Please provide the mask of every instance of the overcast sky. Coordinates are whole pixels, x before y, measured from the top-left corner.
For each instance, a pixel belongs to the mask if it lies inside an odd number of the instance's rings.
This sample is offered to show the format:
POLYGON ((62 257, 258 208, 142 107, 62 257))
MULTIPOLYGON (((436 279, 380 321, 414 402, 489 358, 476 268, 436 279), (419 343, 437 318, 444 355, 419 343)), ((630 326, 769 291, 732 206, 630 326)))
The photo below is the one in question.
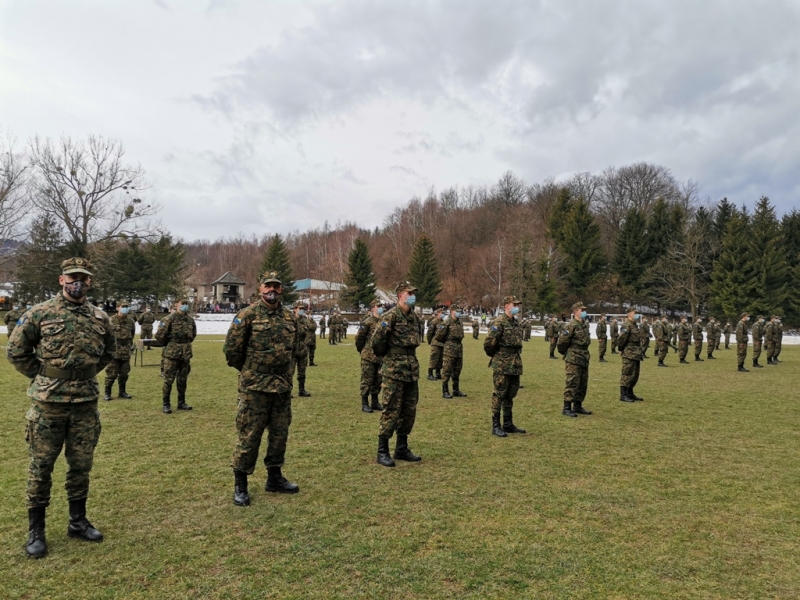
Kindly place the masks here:
POLYGON ((751 204, 765 193, 783 213, 800 203, 800 4, 797 0, 638 0, 344 1, 327 2, 216 0, 1 0, 0 5, 0 127, 24 142, 33 135, 82 138, 94 133, 123 141, 129 162, 142 164, 152 185, 149 195, 164 205, 160 217, 170 230, 187 240, 244 234, 284 233, 350 220, 367 227, 379 226, 387 213, 413 196, 455 185, 492 184, 508 169, 530 182, 643 161, 669 167, 679 180, 697 179, 702 196, 751 204))

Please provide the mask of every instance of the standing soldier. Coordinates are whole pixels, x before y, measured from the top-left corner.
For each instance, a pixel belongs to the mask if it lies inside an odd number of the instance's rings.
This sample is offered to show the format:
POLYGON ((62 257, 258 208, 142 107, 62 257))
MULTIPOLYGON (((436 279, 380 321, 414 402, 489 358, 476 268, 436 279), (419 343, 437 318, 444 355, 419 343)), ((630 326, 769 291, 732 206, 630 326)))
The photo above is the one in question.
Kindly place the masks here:
POLYGON ((320 339, 325 339, 326 337, 326 316, 322 313, 321 318, 319 323, 320 327, 320 339))
POLYGON ((725 343, 725 349, 729 349, 729 345, 731 332, 731 326, 730 321, 726 320, 723 330, 724 337, 725 343))
POLYGON ((642 359, 649 359, 646 353, 650 345, 650 339, 652 336, 650 328, 649 322, 646 318, 642 318, 641 321, 640 331, 642 350, 642 359))
POLYGON ((316 330, 317 332, 317 324, 313 316, 307 316, 307 336, 306 341, 308 349, 309 366, 313 367, 318 365, 314 361, 317 343, 316 330))
POLYGON ((606 315, 601 313, 596 329, 596 334, 598 341, 598 353, 599 357, 598 362, 607 362, 604 357, 606 352, 607 344, 607 332, 606 315))
MULTIPOLYGON (((139 318, 138 322, 139 322, 141 328, 140 335, 140 339, 152 339, 153 335, 153 326, 156 319, 149 306, 148 306, 139 318)), ((150 349, 149 345, 147 349, 150 349)))
POLYGON ((716 347, 716 328, 714 316, 710 316, 708 323, 705 329, 706 333, 707 351, 707 359, 714 360, 713 352, 716 347))
POLYGON ((119 378, 119 398, 128 399, 133 397, 126 392, 126 386, 130 371, 131 348, 135 334, 135 320, 129 314, 129 305, 127 301, 119 301, 117 305, 117 314, 110 318, 111 330, 115 338, 116 349, 113 359, 107 367, 104 394, 104 401, 112 401, 112 387, 116 379, 119 378))
POLYGON ((478 317, 474 316, 472 320, 472 335, 473 339, 479 339, 480 325, 480 321, 478 317))
POLYGON ((677 340, 677 326, 673 319, 673 322, 666 322, 666 330, 668 338, 668 345, 673 349, 674 353, 678 353, 677 340))
POLYGON ((523 320, 524 334, 523 341, 529 341, 531 337, 532 329, 532 317, 527 317, 523 320))
POLYGON ((766 348, 767 360, 767 365, 777 365, 777 363, 773 361, 775 350, 775 340, 776 336, 775 331, 777 316, 773 315, 766 324, 764 330, 764 343, 766 348))
POLYGON ((585 320, 587 316, 583 303, 579 302, 572 305, 573 318, 565 330, 560 332, 557 344, 559 353, 564 355, 566 379, 562 414, 569 417, 577 417, 578 414, 591 415, 591 411, 586 410, 581 406, 587 393, 588 383, 590 333, 588 325, 585 320))
POLYGON ((493 370, 492 421, 492 434, 498 437, 507 437, 507 433, 526 433, 526 430, 516 427, 513 422, 513 401, 520 386, 520 377, 524 371, 520 354, 522 346, 522 331, 516 316, 519 312, 521 302, 515 296, 506 296, 503 302, 505 311, 495 318, 484 342, 484 352, 491 357, 490 366, 493 370), (500 426, 501 408, 503 413, 503 427, 500 426))
POLYGON ((178 403, 177 410, 189 411, 193 408, 186 403, 185 398, 188 375, 191 371, 190 360, 192 356, 192 343, 196 336, 197 332, 195 321, 189 313, 189 305, 188 300, 182 299, 177 303, 177 310, 169 314, 161 323, 156 334, 156 339, 164 348, 163 354, 164 376, 162 391, 163 413, 172 414, 170 397, 173 383, 177 380, 178 403))
POLYGON ((686 358, 688 351, 691 338, 692 330, 691 326, 689 325, 686 317, 682 317, 680 324, 677 329, 678 333, 679 347, 679 362, 682 364, 689 364, 686 358))
POLYGON ((430 356, 428 368, 428 380, 442 380, 441 371, 443 359, 443 350, 444 344, 436 340, 434 336, 438 328, 442 321, 443 308, 437 308, 434 314, 428 322, 426 334, 426 339, 430 347, 430 356))
POLYGON ((331 312, 327 317, 328 341, 329 345, 336 345, 335 335, 335 331, 334 316, 331 312))
POLYGON ((549 359, 557 359, 555 353, 558 337, 559 328, 559 324, 556 317, 552 316, 550 324, 549 337, 549 359))
POLYGON ((620 385, 620 401, 627 402, 641 401, 643 398, 636 396, 633 390, 639 378, 642 356, 642 347, 640 339, 640 332, 637 322, 640 317, 632 307, 628 312, 626 320, 621 327, 618 342, 618 347, 622 355, 622 365, 620 385))
POLYGON ((704 362, 700 357, 703 345, 703 335, 702 318, 697 315, 692 328, 692 334, 695 342, 694 349, 695 362, 704 362))
POLYGON ((17 322, 22 315, 19 304, 15 303, 13 306, 12 310, 8 311, 4 317, 4 321, 7 327, 7 335, 9 339, 10 339, 17 322))
POLYGON ((312 395, 305 390, 306 372, 308 361, 308 340, 309 330, 308 319, 305 315, 305 305, 301 300, 297 300, 293 305, 295 319, 298 325, 298 332, 299 342, 298 351, 295 355, 296 359, 293 364, 292 373, 293 376, 296 368, 299 391, 298 394, 301 397, 309 397, 312 395))
POLYGON ((775 353, 773 357, 773 363, 776 364, 782 362, 778 360, 781 350, 783 333, 782 322, 779 316, 776 320, 775 333, 776 338, 775 343, 775 353))
POLYGON ((667 367, 664 360, 668 352, 669 335, 667 319, 666 315, 662 315, 660 320, 656 320, 653 327, 653 332, 656 342, 656 354, 658 358, 658 367, 667 367))
POLYGON ((29 521, 29 535, 25 547, 28 557, 40 558, 46 555, 45 518, 51 495, 53 468, 63 446, 68 466, 65 485, 69 504, 68 536, 99 543, 104 537, 86 518, 86 507, 94 452, 101 431, 99 414, 97 409, 98 385, 95 375, 108 365, 114 356, 115 342, 111 330, 109 316, 85 300, 92 283, 91 263, 83 258, 71 258, 62 262, 59 280, 62 290, 57 296, 33 307, 20 317, 7 348, 7 358, 19 372, 32 380, 27 392, 32 403, 26 415, 27 425, 26 437, 30 456, 27 487, 27 502, 29 521))
POLYGON ((347 339, 347 329, 349 325, 349 323, 345 317, 341 315, 341 321, 340 325, 341 329, 341 338, 343 339, 347 339))
POLYGON ((361 376, 360 391, 362 408, 363 412, 370 413, 376 410, 383 410, 378 399, 381 386, 381 379, 380 370, 382 361, 380 357, 376 356, 371 347, 371 337, 380 322, 380 317, 383 313, 383 309, 379 300, 375 299, 370 303, 370 312, 361 322, 355 340, 355 346, 361 357, 361 376), (372 405, 370 406, 370 395, 372 399, 372 405))
POLYGON ((738 372, 750 372, 744 366, 747 353, 748 335, 747 321, 749 321, 749 314, 745 312, 741 314, 741 315, 735 331, 735 337, 737 345, 737 352, 738 372))
POLYGON ((610 333, 611 345, 611 354, 617 354, 617 343, 619 332, 619 328, 617 318, 613 317, 611 320, 609 328, 610 333))
POLYGON ((464 332, 460 317, 460 306, 451 303, 449 317, 440 324, 435 334, 435 340, 443 344, 442 389, 442 398, 464 397, 468 395, 460 391, 460 376, 463 365, 463 350, 462 341, 464 337, 464 332), (453 381, 453 392, 451 396, 448 385, 451 377, 453 381))
POLYGON ((721 342, 722 330, 721 321, 717 321, 715 318, 714 327, 714 349, 719 351, 721 342))
POLYGON ((764 319, 762 315, 758 315, 756 322, 753 326, 751 332, 753 343, 753 368, 764 368, 758 362, 761 353, 764 333, 764 319))
POLYGON ((254 473, 264 429, 268 431, 267 451, 264 460, 268 475, 264 491, 293 494, 299 492, 299 486, 287 480, 282 474, 291 418, 291 394, 293 379, 293 364, 300 356, 300 325, 291 311, 281 305, 282 283, 275 271, 263 274, 259 288, 261 301, 245 308, 236 315, 228 331, 223 349, 227 364, 239 371, 238 384, 238 407, 236 421, 238 440, 232 460, 235 481, 233 502, 237 506, 250 506, 247 477, 254 473))
POLYGON ((415 354, 420 342, 420 332, 421 320, 414 310, 416 287, 406 281, 400 283, 396 289, 398 304, 384 314, 372 337, 372 349, 377 356, 384 357, 381 368, 383 412, 381 416, 378 440, 377 461, 381 466, 392 467, 396 464, 389 453, 389 440, 396 431, 398 436, 393 459, 414 462, 422 460, 408 448, 408 438, 414 426, 419 395, 419 364, 415 354))

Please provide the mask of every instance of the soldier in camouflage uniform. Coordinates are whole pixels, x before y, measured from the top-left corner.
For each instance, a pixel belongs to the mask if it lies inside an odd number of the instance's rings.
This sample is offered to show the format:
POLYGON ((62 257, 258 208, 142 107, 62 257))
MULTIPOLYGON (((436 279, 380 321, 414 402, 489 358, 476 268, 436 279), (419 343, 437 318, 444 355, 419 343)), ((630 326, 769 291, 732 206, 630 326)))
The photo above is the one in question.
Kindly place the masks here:
POLYGON ((443 344, 435 340, 434 336, 438 328, 442 321, 443 308, 437 308, 427 324, 426 336, 426 340, 430 346, 430 355, 428 369, 428 380, 442 380, 441 371, 443 359, 443 344))
POLYGON ((762 315, 758 315, 756 321, 751 330, 751 335, 753 342, 753 368, 762 368, 764 367, 757 362, 761 354, 764 332, 764 318, 762 315))
POLYGON ((777 359, 781 352, 783 332, 781 320, 779 316, 776 321, 775 332, 776 339, 775 342, 775 352, 773 358, 773 363, 776 364, 782 362, 777 359))
POLYGON ((677 330, 679 343, 679 362, 682 364, 690 364, 686 359, 692 334, 692 329, 688 322, 686 317, 682 317, 677 330))
POLYGON ((298 300, 294 304, 293 308, 294 315, 299 327, 299 340, 300 344, 292 370, 293 377, 296 369, 299 392, 297 394, 301 397, 310 397, 311 395, 305 388, 307 366, 308 364, 308 342, 309 332, 308 317, 305 316, 305 305, 302 301, 298 300))
POLYGON ((333 312, 327 316, 328 340, 328 345, 336 345, 335 325, 333 312))
POLYGON ((639 378, 642 356, 641 334, 637 322, 641 318, 634 309, 630 309, 627 314, 627 318, 620 329, 618 341, 618 347, 622 356, 622 364, 620 384, 620 401, 627 402, 641 401, 643 398, 636 396, 633 390, 639 378))
POLYGON ((156 339, 164 348, 162 361, 164 368, 164 382, 162 388, 162 409, 165 414, 172 414, 170 396, 173 383, 177 383, 178 401, 177 410, 189 411, 193 408, 186 403, 185 398, 188 376, 191 370, 190 360, 192 356, 192 343, 197 334, 196 323, 189 313, 189 304, 187 300, 183 299, 177 303, 177 310, 169 314, 161 323, 156 334, 156 339))
POLYGON ((320 325, 320 339, 325 339, 326 337, 326 316, 323 314, 321 317, 319 325, 320 325))
POLYGON ((307 318, 307 335, 306 342, 308 349, 308 356, 309 362, 308 366, 314 367, 318 365, 314 361, 317 343, 317 338, 316 334, 317 328, 317 324, 314 318, 310 314, 307 318))
POLYGON ((715 360, 713 353, 716 347, 716 327, 714 317, 710 316, 707 324, 705 328, 707 345, 706 343, 707 360, 715 360))
POLYGON ((598 356, 599 354, 598 362, 607 362, 604 357, 606 352, 607 344, 607 329, 606 316, 605 314, 601 314, 596 327, 596 334, 598 341, 598 356))
POLYGON ((677 341, 677 326, 674 321, 672 322, 666 322, 666 329, 668 340, 668 346, 676 353, 678 352, 677 341))
POLYGON ((766 349, 767 359, 767 365, 777 365, 777 363, 773 361, 775 350, 775 340, 776 336, 775 331, 777 316, 773 315, 765 325, 764 330, 764 345, 766 349))
POLYGON ((722 332, 721 322, 715 319, 714 326, 714 350, 720 350, 720 344, 721 340, 722 332))
POLYGON ((20 373, 32 380, 27 393, 32 402, 26 416, 27 423, 26 436, 30 456, 27 487, 27 502, 29 521, 29 535, 25 550, 29 557, 40 558, 46 555, 45 518, 51 495, 53 467, 64 446, 68 467, 65 486, 69 503, 68 536, 96 542, 102 541, 103 535, 86 519, 86 505, 94 453, 101 429, 97 404, 99 392, 96 374, 108 365, 114 356, 115 344, 108 315, 85 300, 92 283, 91 263, 83 258, 72 258, 61 262, 62 274, 58 280, 63 289, 56 297, 33 307, 21 316, 7 347, 7 358, 20 373))
POLYGON ((729 349, 730 338, 731 332, 731 326, 730 322, 726 320, 723 330, 724 337, 725 341, 725 349, 729 349))
MULTIPOLYGON (((153 326, 156 319, 150 308, 151 307, 146 307, 145 311, 138 319, 141 328, 140 339, 152 339, 153 335, 153 326)), ((150 349, 149 345, 147 349, 150 349)))
POLYGON ((119 377, 119 398, 128 399, 133 397, 126 392, 126 386, 130 371, 131 348, 135 334, 135 319, 129 315, 130 308, 127 301, 118 301, 117 306, 117 314, 110 318, 112 332, 115 338, 116 350, 113 359, 106 369, 104 396, 104 401, 111 401, 113 384, 119 377))
POLYGON ((550 322, 550 328, 549 333, 546 328, 546 336, 548 336, 549 344, 549 358, 556 360, 555 352, 557 344, 559 328, 559 323, 554 315, 550 322))
POLYGON ((523 320, 522 324, 523 328, 523 341, 529 341, 531 336, 532 330, 532 326, 533 322, 531 317, 528 317, 523 320))
POLYGON ((377 461, 381 466, 392 467, 396 464, 389 453, 389 440, 396 431, 398 436, 393 459, 414 462, 422 460, 408 448, 408 437, 414 426, 419 395, 419 365, 416 355, 416 348, 420 345, 422 321, 413 308, 416 301, 416 287, 406 281, 400 283, 396 289, 398 304, 384 314, 372 337, 371 343, 373 352, 384 359, 381 368, 383 410, 381 417, 378 439, 377 461))
POLYGON ((382 381, 380 371, 382 361, 380 357, 376 356, 371 347, 371 337, 381 320, 380 318, 384 311, 379 300, 375 299, 370 303, 370 311, 360 324, 355 340, 355 346, 361 357, 361 378, 360 391, 362 408, 363 412, 370 413, 376 410, 381 411, 382 407, 379 402, 379 395, 382 381), (372 405, 370 405, 370 396, 372 400, 372 405))
POLYGON ((473 339, 479 339, 480 327, 480 321, 477 316, 473 318, 471 323, 472 325, 472 335, 473 339))
POLYGON ((746 359, 748 340, 748 330, 747 323, 749 320, 749 314, 745 312, 741 314, 741 315, 735 331, 735 337, 737 345, 737 352, 738 372, 750 372, 743 366, 746 359))
POLYGON ((617 354, 617 344, 619 332, 619 326, 618 321, 615 316, 611 321, 609 329, 610 333, 611 345, 611 354, 617 354))
POLYGON ((642 318, 640 328, 639 326, 642 350, 642 358, 645 359, 650 359, 646 354, 650 344, 650 339, 652 336, 650 328, 649 322, 646 318, 642 318))
POLYGON ((703 336, 702 317, 697 316, 692 326, 692 334, 694 341, 694 356, 696 362, 704 362, 700 357, 703 345, 703 336))
POLYGON ((522 346, 522 330, 516 316, 519 312, 521 302, 515 296, 506 296, 503 301, 504 311, 494 319, 484 343, 484 351, 491 359, 489 366, 493 369, 492 422, 492 434, 498 437, 507 437, 507 433, 526 433, 526 430, 516 427, 513 422, 513 401, 520 387, 520 377, 524 371, 520 354, 522 346), (501 409, 503 413, 503 426, 500 425, 501 409))
POLYGON ((653 332, 656 342, 656 355, 658 358, 658 367, 667 367, 664 361, 668 351, 669 336, 667 319, 666 315, 662 315, 661 319, 656 320, 653 326, 653 332))
POLYGON ((4 321, 7 327, 7 334, 9 339, 10 339, 17 322, 22 315, 22 313, 18 304, 14 304, 12 310, 8 311, 5 316, 4 321))
POLYGON ((587 316, 583 302, 577 302, 571 307, 573 318, 566 328, 560 332, 557 344, 559 353, 564 356, 566 381, 563 402, 562 414, 569 417, 576 417, 580 414, 589 416, 593 413, 583 408, 582 404, 587 393, 590 355, 588 349, 591 339, 588 325, 585 320, 587 316))
POLYGON ((451 304, 448 317, 441 322, 434 336, 435 340, 443 344, 443 368, 442 397, 447 399, 455 397, 465 397, 468 395, 460 391, 460 376, 463 366, 463 348, 462 341, 464 337, 463 326, 460 319, 461 313, 461 307, 455 304, 451 304), (449 381, 452 377, 453 383, 453 394, 449 390, 449 381))
POLYGON ((293 365, 301 356, 301 326, 294 314, 281 305, 282 283, 275 271, 263 274, 259 288, 262 300, 245 308, 236 315, 228 331, 223 349, 227 364, 238 371, 238 406, 236 420, 238 440, 232 459, 234 475, 234 505, 239 506, 250 506, 247 477, 254 473, 264 429, 268 431, 267 451, 264 461, 268 473, 265 492, 299 493, 299 486, 287 480, 282 474, 292 414, 291 407, 293 375, 293 365))

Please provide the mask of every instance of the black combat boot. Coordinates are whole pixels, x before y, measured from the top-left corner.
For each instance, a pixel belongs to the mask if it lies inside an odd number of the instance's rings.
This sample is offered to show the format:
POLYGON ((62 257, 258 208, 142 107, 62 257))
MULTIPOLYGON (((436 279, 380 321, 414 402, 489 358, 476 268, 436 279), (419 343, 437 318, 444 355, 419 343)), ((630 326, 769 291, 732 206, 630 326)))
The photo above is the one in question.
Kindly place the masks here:
POLYGON ((375 411, 382 411, 383 407, 380 403, 378 398, 379 398, 378 394, 374 393, 373 395, 372 393, 372 401, 371 408, 375 411))
POLYGON ((265 491, 290 494, 299 493, 299 486, 282 476, 281 467, 268 467, 268 477, 265 486, 265 491))
POLYGON ((396 460, 401 460, 411 462, 418 462, 422 460, 420 456, 415 455, 408 447, 408 436, 398 434, 395 450, 393 457, 396 460))
POLYGON ((29 524, 29 534, 25 548, 28 557, 36 559, 44 557, 48 552, 45 535, 45 521, 46 507, 28 508, 29 524))
POLYGON ((441 369, 436 369, 434 372, 436 381, 437 380, 442 380, 441 369))
POLYGON ((707 354, 707 360, 715 360, 715 358, 711 353, 707 354))
POLYGON ((513 408, 506 408, 504 411, 504 419, 502 429, 507 433, 516 433, 523 434, 528 432, 514 425, 513 420, 513 408))
POLYGON ((738 367, 738 372, 749 372, 749 370, 744 367, 741 363, 738 367))
POLYGON ((763 366, 759 364, 757 360, 755 358, 753 361, 753 368, 763 368, 763 366))
POLYGON ((433 381, 436 379, 433 373, 434 373, 433 369, 428 369, 428 374, 427 379, 433 381))
POLYGON ((108 378, 105 383, 104 394, 104 400, 107 401, 111 401, 112 399, 112 391, 113 381, 109 381, 108 378))
POLYGON ((362 404, 361 408, 362 412, 368 413, 372 413, 373 411, 369 404, 369 396, 362 396, 361 398, 362 404))
POLYGON ((168 395, 164 395, 162 400, 163 404, 163 413, 168 414, 172 414, 171 404, 170 399, 170 395, 166 394, 168 395))
POLYGON ((395 467, 396 465, 389 452, 389 437, 378 435, 378 445, 376 462, 381 465, 387 467, 395 467))
POLYGON ((549 359, 557 359, 557 357, 555 357, 553 352, 551 352, 549 356, 549 359))
POLYGON ((695 355, 695 361, 698 362, 703 362, 705 361, 698 356, 700 355, 695 355))
POLYGON ((127 378, 119 378, 119 398, 126 399, 133 399, 132 395, 128 394, 126 391, 127 378))
POLYGON ((633 386, 630 386, 626 389, 628 389, 628 395, 636 401, 642 401, 645 399, 642 397, 638 397, 640 396, 635 395, 633 386))
POLYGON ((690 364, 689 362, 684 359, 686 358, 683 358, 679 360, 680 364, 690 364))
POLYGON ((612 347, 611 352, 611 354, 617 354, 616 348, 612 347))
POLYGON ((298 382, 299 390, 298 395, 301 397, 310 397, 311 395, 310 393, 306 391, 305 386, 305 378, 302 379, 298 378, 298 382))
POLYGON ((493 411, 492 416, 492 434, 498 437, 507 437, 507 433, 504 431, 500 425, 500 412, 494 413, 493 411))
POLYGON ((452 399, 453 397, 450 392, 449 389, 449 382, 445 380, 442 384, 442 397, 446 399, 452 399))
POLYGON ((233 501, 234 505, 242 507, 250 506, 250 498, 248 492, 248 474, 242 471, 234 469, 234 475, 235 479, 233 501))
POLYGON ((192 407, 186 404, 185 399, 185 391, 178 391, 178 402, 177 409, 181 411, 191 411, 192 407))
POLYGON ((665 365, 663 361, 664 360, 659 360, 658 365, 656 366, 661 367, 667 367, 666 363, 665 365))
POLYGON ((601 362, 604 363, 608 362, 604 357, 600 357, 599 361, 597 362, 601 362))
POLYGON ((100 542, 104 539, 101 532, 92 526, 90 522, 86 519, 86 498, 78 500, 69 501, 69 523, 67 532, 68 537, 83 539, 87 541, 100 542))
POLYGON ((455 397, 467 397, 466 393, 461 392, 460 387, 460 380, 455 378, 453 380, 453 391, 452 395, 455 397))
POLYGON ((573 417, 577 417, 577 415, 572 409, 571 402, 569 401, 564 401, 562 412, 563 416, 573 417))
POLYGON ((635 399, 630 396, 628 390, 629 389, 625 386, 620 386, 620 401, 627 402, 631 402, 629 403, 635 402, 635 399))
POLYGON ((776 365, 779 363, 772 358, 768 358, 768 365, 776 365))
POLYGON ((576 402, 574 403, 573 404, 573 412, 580 415, 592 415, 592 411, 585 410, 582 406, 582 402, 576 402))

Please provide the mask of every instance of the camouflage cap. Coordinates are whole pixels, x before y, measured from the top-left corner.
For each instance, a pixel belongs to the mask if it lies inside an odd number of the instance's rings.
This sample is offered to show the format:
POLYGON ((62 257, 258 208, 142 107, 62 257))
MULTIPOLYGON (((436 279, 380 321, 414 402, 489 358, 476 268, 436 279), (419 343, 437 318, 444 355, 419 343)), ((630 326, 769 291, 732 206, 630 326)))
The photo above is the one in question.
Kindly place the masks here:
POLYGON ((307 306, 306 305, 302 300, 298 300, 294 302, 293 307, 296 308, 304 308, 307 306))
POLYGON ((454 311, 460 311, 463 309, 462 308, 459 304, 455 303, 453 303, 449 306, 449 310, 454 311))
POLYGON ((757 318, 757 320, 763 319, 764 318, 763 315, 758 315, 757 318))
POLYGON ((129 307, 130 305, 128 301, 124 300, 121 300, 117 302, 117 306, 118 308, 125 307, 129 307))
POLYGON ((503 298, 503 305, 512 304, 521 304, 522 302, 513 295, 509 295, 503 298))
POLYGON ((408 281, 401 281, 397 286, 395 291, 396 293, 417 291, 418 288, 408 281))
POLYGON ((745 317, 749 316, 749 313, 745 311, 746 312, 741 313, 740 318, 741 319, 745 318, 745 317))
POLYGON ((380 306, 383 304, 380 299, 376 298, 370 302, 370 306, 371 308, 373 307, 380 306))
POLYGON ((76 273, 83 273, 93 277, 93 275, 90 269, 93 267, 89 260, 81 257, 75 257, 64 260, 61 264, 62 274, 65 275, 76 273))
POLYGON ((260 279, 260 284, 275 283, 282 285, 282 282, 279 277, 277 271, 271 271, 263 273, 260 279))
POLYGON ((573 312, 580 309, 586 308, 586 306, 580 301, 578 301, 573 304, 571 308, 571 312, 573 312))

